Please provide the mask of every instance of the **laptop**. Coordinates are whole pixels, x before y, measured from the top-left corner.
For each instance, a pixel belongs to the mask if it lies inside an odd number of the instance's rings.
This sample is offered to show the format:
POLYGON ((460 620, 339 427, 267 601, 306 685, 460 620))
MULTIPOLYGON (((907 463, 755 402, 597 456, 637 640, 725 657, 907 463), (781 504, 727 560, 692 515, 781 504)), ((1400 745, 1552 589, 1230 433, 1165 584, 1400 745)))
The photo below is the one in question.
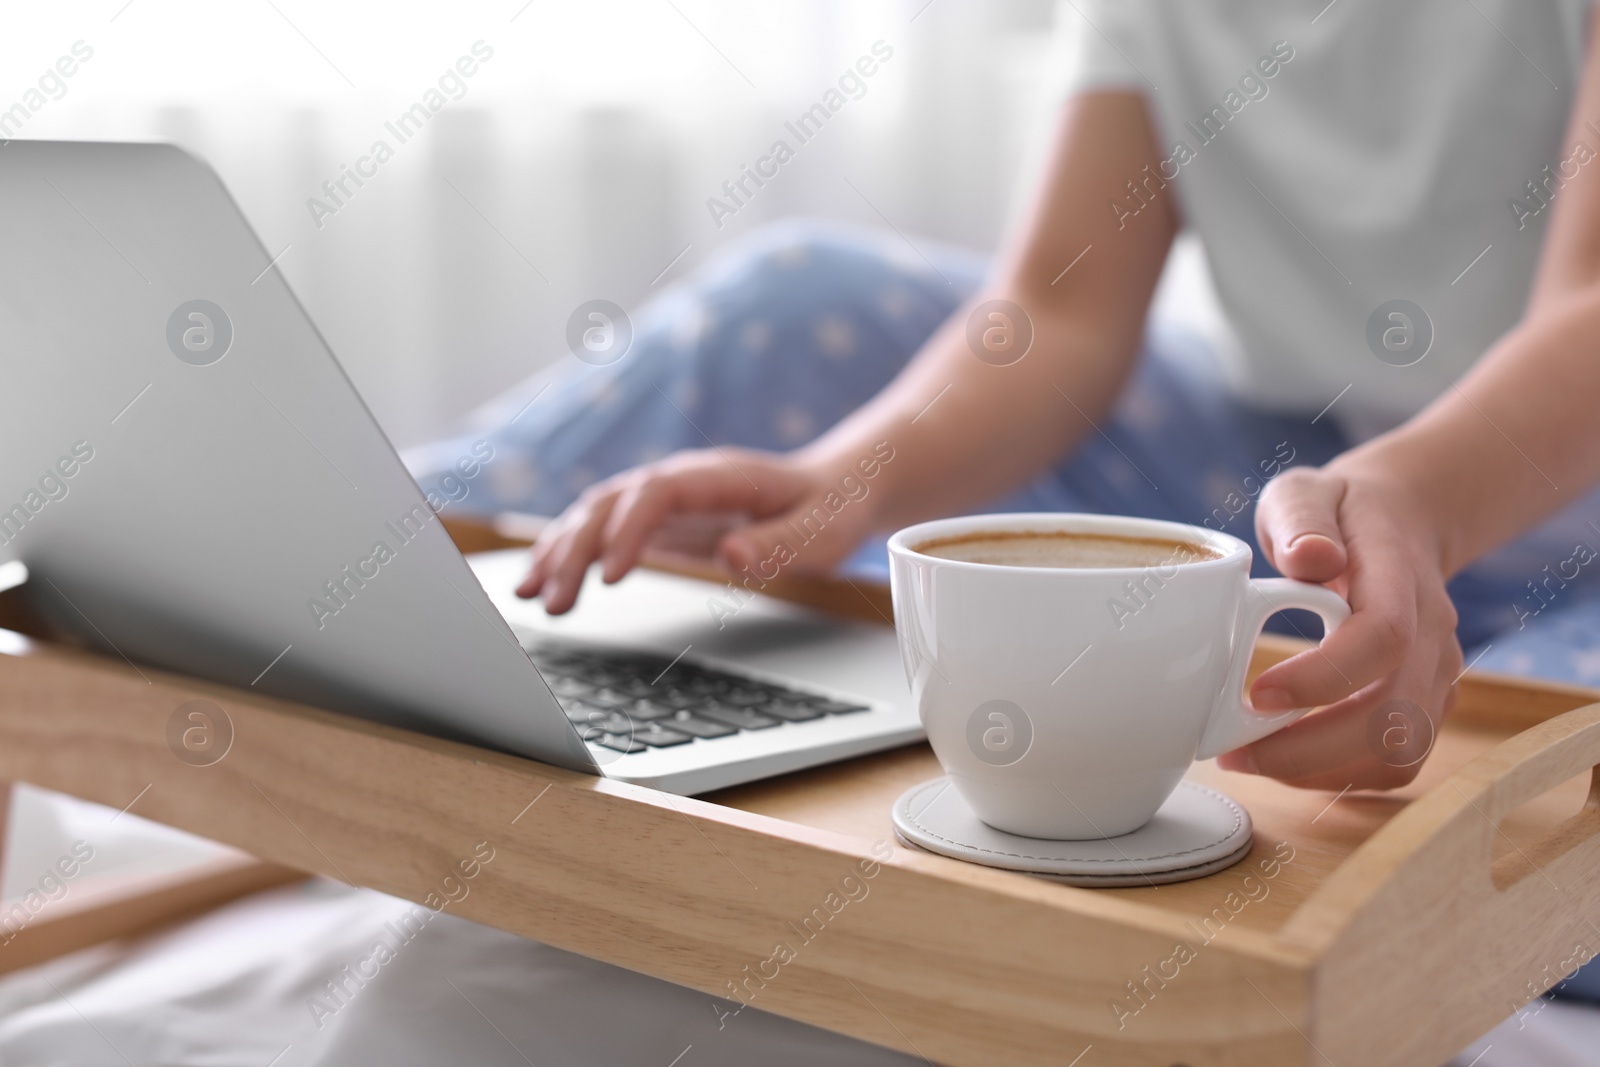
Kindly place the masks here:
POLYGON ((0 155, 0 195, 13 207, 0 253, 0 564, 27 575, 26 596, 54 627, 130 664, 152 665, 613 778, 689 795, 913 741, 922 737, 889 629, 825 618, 792 605, 750 604, 731 620, 706 610, 707 585, 665 575, 639 574, 611 588, 593 582, 573 615, 556 620, 509 595, 523 564, 520 552, 467 563, 214 171, 173 145, 9 141, 0 155))

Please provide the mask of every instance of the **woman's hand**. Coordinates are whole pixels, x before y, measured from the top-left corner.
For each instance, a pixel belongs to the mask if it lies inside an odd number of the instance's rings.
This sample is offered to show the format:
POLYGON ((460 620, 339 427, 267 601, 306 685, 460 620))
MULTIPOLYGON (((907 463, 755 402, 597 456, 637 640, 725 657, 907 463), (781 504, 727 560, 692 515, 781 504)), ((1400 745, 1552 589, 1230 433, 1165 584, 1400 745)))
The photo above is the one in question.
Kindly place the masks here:
POLYGON ((1317 647, 1264 671, 1251 690, 1251 703, 1263 713, 1324 704, 1324 709, 1267 738, 1221 757, 1225 769, 1263 774, 1300 787, 1330 789, 1384 789, 1402 786, 1414 778, 1454 697, 1454 683, 1462 669, 1462 654, 1455 635, 1456 613, 1447 593, 1442 534, 1402 483, 1385 477, 1369 457, 1344 456, 1323 468, 1293 468, 1272 481, 1261 499, 1256 518, 1257 535, 1268 559, 1289 578, 1329 585, 1348 599, 1353 615, 1317 647))
POLYGON ((733 574, 746 570, 766 581, 782 570, 822 571, 843 560, 874 527, 872 482, 883 456, 865 458, 847 466, 799 457, 731 448, 684 451, 593 484, 541 533, 532 551, 530 572, 515 592, 525 598, 542 595, 548 613, 561 614, 573 607, 588 565, 600 559, 605 582, 616 582, 636 565, 647 546, 669 542, 678 550, 694 540, 733 574))

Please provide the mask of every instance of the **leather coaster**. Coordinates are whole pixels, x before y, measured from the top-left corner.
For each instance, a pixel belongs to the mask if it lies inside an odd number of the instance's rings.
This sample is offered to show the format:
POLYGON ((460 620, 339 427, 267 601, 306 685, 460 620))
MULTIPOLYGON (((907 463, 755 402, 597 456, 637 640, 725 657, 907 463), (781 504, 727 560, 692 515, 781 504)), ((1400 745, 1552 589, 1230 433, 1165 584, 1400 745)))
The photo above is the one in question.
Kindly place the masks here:
POLYGON ((908 789, 894 804, 893 819, 898 836, 909 845, 969 862, 1044 876, 1076 886, 1125 887, 1186 881, 1220 871, 1244 858, 1253 842, 1250 816, 1236 801, 1206 786, 1184 779, 1149 822, 1133 832, 1113 838, 1069 841, 1045 840, 1004 833, 980 821, 946 775, 908 789))

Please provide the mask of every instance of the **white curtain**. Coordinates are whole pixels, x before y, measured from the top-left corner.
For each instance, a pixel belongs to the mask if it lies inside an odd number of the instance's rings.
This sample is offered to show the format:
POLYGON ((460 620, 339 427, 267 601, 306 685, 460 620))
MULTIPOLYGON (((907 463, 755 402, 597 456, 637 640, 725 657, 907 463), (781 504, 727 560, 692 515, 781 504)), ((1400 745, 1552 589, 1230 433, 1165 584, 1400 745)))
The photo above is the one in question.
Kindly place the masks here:
POLYGON ((397 445, 426 440, 496 390, 565 355, 564 323, 578 303, 600 296, 632 308, 752 225, 793 213, 836 217, 986 248, 999 238, 1026 144, 1042 122, 1041 82, 1053 13, 1050 0, 608 0, 427 4, 321 0, 107 0, 90 5, 23 5, 10 10, 0 46, 0 109, 22 102, 5 134, 28 138, 176 141, 215 166, 397 445), (777 173, 734 205, 721 188, 758 164, 777 173), (802 143, 786 126, 818 104, 838 106, 802 143), (94 53, 67 78, 45 76, 80 40, 94 53), (792 160, 759 164, 780 138, 794 150, 792 160), (706 202, 714 196, 737 210, 715 219, 706 202), (393 151, 383 163, 368 157, 380 139, 393 151), (397 122, 416 103, 428 121, 397 122), (369 174, 358 187, 346 168, 369 174))

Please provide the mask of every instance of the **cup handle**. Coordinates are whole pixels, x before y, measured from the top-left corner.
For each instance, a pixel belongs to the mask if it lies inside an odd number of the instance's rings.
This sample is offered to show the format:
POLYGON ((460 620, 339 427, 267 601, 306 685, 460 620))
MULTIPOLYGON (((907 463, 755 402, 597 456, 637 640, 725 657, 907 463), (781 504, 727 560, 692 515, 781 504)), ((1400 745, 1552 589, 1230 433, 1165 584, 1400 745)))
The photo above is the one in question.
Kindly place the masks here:
POLYGON ((1281 578, 1251 579, 1235 630, 1234 653, 1229 672, 1200 743, 1196 759, 1208 759, 1265 737, 1285 727, 1309 712, 1311 708, 1294 709, 1277 714, 1263 714, 1250 707, 1244 693, 1244 683, 1256 641, 1267 619, 1274 613, 1291 607, 1313 611, 1323 619, 1327 633, 1331 633, 1351 615, 1345 600, 1327 587, 1281 578))

